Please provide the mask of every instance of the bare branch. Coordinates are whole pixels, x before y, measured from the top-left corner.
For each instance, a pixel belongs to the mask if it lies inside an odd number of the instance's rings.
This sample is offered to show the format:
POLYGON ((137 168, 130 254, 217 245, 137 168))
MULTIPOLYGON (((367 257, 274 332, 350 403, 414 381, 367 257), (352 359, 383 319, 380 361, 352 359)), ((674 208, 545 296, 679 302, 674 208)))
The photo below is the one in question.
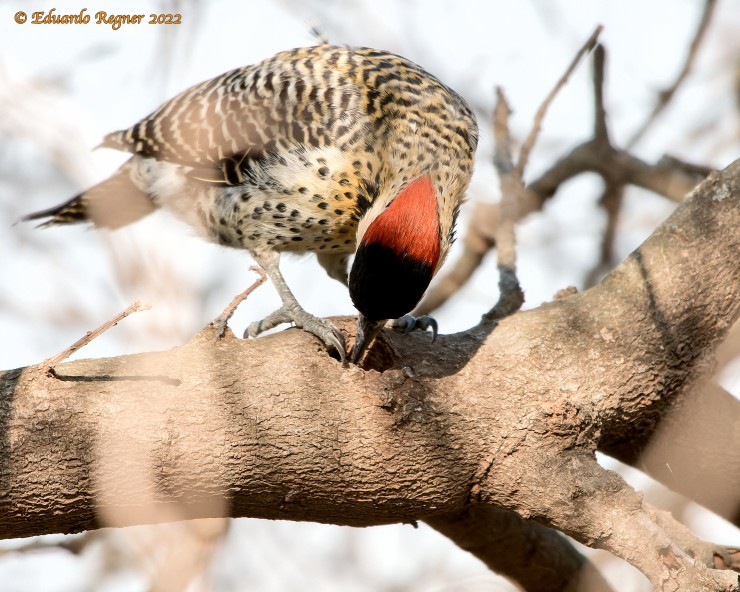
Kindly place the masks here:
POLYGON ((267 277, 265 271, 260 267, 255 265, 250 267, 250 271, 257 273, 259 277, 254 283, 243 292, 235 297, 219 316, 209 324, 215 329, 219 338, 223 336, 228 325, 228 322, 233 315, 236 309, 242 302, 246 300, 251 293, 266 281, 267 277))
POLYGON ((593 75, 594 97, 594 137, 597 142, 602 142, 606 144, 610 144, 606 114, 604 103, 604 93, 603 89, 604 85, 605 69, 605 50, 602 44, 598 44, 595 49, 593 55, 593 75))
MULTIPOLYGON (((625 188, 625 181, 619 170, 615 168, 603 176, 605 188, 599 200, 599 204, 605 212, 607 217, 606 227, 602 239, 599 260, 586 277, 584 284, 588 287, 593 285, 614 266, 614 243, 619 215, 622 206, 625 188)), ((599 147, 599 153, 614 153, 610 142, 604 102, 605 50, 603 46, 599 44, 594 51, 593 62, 594 116, 594 135, 593 144, 599 147)))
POLYGON ((603 144, 590 140, 577 146, 568 154, 557 161, 537 179, 526 187, 534 198, 532 211, 540 210, 545 201, 554 195, 563 183, 585 172, 593 172, 603 176, 618 176, 623 178, 625 184, 643 188, 676 202, 682 202, 704 177, 670 159, 663 158, 655 164, 650 164, 626 152, 609 147, 605 150, 603 144))
POLYGON ((514 225, 518 218, 517 213, 518 209, 517 205, 518 197, 524 187, 521 178, 511 159, 511 138, 508 126, 508 119, 511 112, 502 89, 499 86, 496 90, 497 99, 493 119, 495 145, 494 156, 494 164, 499 177, 501 189, 501 196, 497 229, 497 261, 499 268, 505 266, 511 268, 515 273, 516 267, 516 258, 514 225))
POLYGON ((586 287, 593 286, 607 273, 613 268, 615 262, 614 243, 618 221, 624 195, 624 185, 608 181, 598 203, 606 213, 607 220, 601 243, 599 260, 593 268, 587 275, 584 282, 586 287))
POLYGON ((682 68, 673 84, 659 93, 657 101, 648 117, 627 143, 627 148, 633 148, 642 138, 670 103, 679 88, 690 72, 703 40, 716 5, 716 0, 705 0, 705 4, 697 30, 691 43, 682 68))
POLYGON ((135 301, 115 317, 92 331, 88 331, 83 337, 63 351, 41 363, 40 367, 45 369, 45 372, 50 376, 55 376, 55 372, 54 367, 61 362, 114 326, 132 313, 148 310, 152 307, 148 304, 139 301, 135 301))
POLYGON ((518 202, 524 191, 522 178, 511 159, 511 138, 508 126, 510 110, 502 89, 498 87, 496 92, 497 98, 493 121, 495 142, 494 163, 499 175, 501 190, 501 197, 497 229, 497 246, 500 296, 495 306, 483 317, 486 322, 499 320, 514 313, 521 308, 524 298, 516 273, 516 252, 514 227, 518 217, 518 202))
POLYGON ((600 24, 586 42, 577 53, 564 73, 547 96, 539 108, 535 116, 533 126, 527 138, 521 147, 516 167, 519 175, 522 176, 527 164, 529 156, 539 134, 544 117, 550 104, 560 90, 566 83, 573 72, 584 55, 591 51, 596 44, 599 35, 603 28, 600 24))

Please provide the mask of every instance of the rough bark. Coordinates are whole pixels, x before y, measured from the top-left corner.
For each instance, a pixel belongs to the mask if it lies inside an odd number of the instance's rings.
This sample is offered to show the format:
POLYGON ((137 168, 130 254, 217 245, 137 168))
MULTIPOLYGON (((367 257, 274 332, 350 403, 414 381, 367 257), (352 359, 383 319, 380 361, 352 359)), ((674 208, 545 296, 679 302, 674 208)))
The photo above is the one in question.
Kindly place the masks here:
MULTIPOLYGON (((99 527, 221 515, 306 520, 361 526, 425 519, 457 541, 456 526, 473 516, 492 525, 509 515, 566 533, 586 545, 609 550, 641 569, 657 589, 670 590, 740 590, 736 572, 713 569, 718 556, 731 566, 733 553, 695 538, 672 519, 649 507, 619 476, 597 465, 593 452, 601 448, 639 467, 648 439, 672 409, 690 405, 687 395, 711 373, 713 353, 740 313, 740 161, 713 175, 636 251, 595 288, 455 335, 442 336, 431 346, 428 336, 386 334, 368 363, 376 369, 343 368, 309 335, 295 329, 247 342, 206 329, 185 346, 170 351, 62 364, 51 377, 42 366, 0 373, 0 521, 4 538, 99 527)), ((478 538, 480 545, 461 543, 492 567, 498 542, 478 538)), ((718 422, 718 433, 737 434, 737 413, 701 420, 718 422)), ((729 441, 722 452, 727 467, 737 467, 740 450, 729 441)), ((725 478, 728 489, 734 484, 736 505, 740 474, 735 470, 725 478)), ((666 478, 648 454, 645 467, 658 478, 666 478)), ((553 533, 536 527, 534 539, 545 542, 553 533)), ((712 504, 687 487, 683 493, 712 504)), ((558 543, 565 561, 577 561, 558 543)), ((519 537, 518 549, 525 550, 527 537, 519 537)))

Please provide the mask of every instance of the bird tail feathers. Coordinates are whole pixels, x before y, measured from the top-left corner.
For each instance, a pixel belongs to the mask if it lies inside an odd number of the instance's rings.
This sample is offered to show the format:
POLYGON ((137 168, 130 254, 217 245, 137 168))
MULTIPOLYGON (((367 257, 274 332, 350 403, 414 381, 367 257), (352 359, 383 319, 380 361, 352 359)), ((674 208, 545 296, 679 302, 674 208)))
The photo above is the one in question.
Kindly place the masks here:
POLYGON ((63 203, 53 207, 23 216, 20 221, 29 221, 50 218, 37 227, 45 227, 87 222, 91 222, 97 227, 113 229, 123 227, 136 221, 154 211, 155 206, 149 196, 134 185, 130 176, 130 160, 109 178, 63 203))

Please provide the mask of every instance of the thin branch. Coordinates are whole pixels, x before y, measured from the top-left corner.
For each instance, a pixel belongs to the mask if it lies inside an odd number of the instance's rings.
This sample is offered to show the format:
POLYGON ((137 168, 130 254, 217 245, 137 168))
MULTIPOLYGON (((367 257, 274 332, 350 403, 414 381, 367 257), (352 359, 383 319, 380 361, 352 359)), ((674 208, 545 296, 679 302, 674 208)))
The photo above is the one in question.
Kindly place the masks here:
POLYGON ((253 271, 259 275, 258 279, 249 287, 243 292, 235 297, 219 316, 214 319, 210 324, 217 332, 219 338, 223 337, 229 320, 233 315, 237 307, 257 288, 265 282, 267 278, 264 270, 260 267, 255 265, 250 267, 250 271, 253 271))
MULTIPOLYGON (((623 202, 625 186, 625 179, 616 166, 614 171, 607 171, 603 176, 605 187, 598 203, 606 214, 607 220, 601 244, 599 260, 587 275, 584 283, 588 288, 598 282, 614 265, 614 244, 619 216, 623 202)), ((598 153, 613 154, 615 150, 610 142, 604 102, 605 57, 606 51, 600 43, 595 49, 593 57, 594 126, 594 135, 593 144, 598 153)))
POLYGON ((601 141, 610 144, 607 122, 606 124, 606 111, 604 105, 604 95, 603 88, 605 73, 605 50, 603 45, 598 44, 594 50, 593 59, 594 106, 594 136, 597 141, 601 141))
POLYGON ((573 543, 555 531, 530 520, 524 520, 513 512, 483 505, 469 505, 460 511, 438 515, 425 519, 430 526, 449 538, 461 548, 472 552, 493 571, 513 580, 525 590, 548 592, 568 590, 587 590, 591 592, 609 592, 613 590, 591 562, 579 551, 573 543))
POLYGON ((493 120, 495 144, 494 161, 499 177, 501 189, 501 197, 497 229, 497 265, 499 273, 499 285, 500 293, 499 300, 491 310, 483 316, 482 322, 499 320, 514 313, 520 309, 525 299, 516 274, 516 249, 514 228, 518 218, 518 201, 524 190, 521 172, 513 165, 511 153, 511 137, 508 125, 508 121, 511 111, 501 88, 497 87, 496 92, 497 98, 493 120))
POLYGON ((535 116, 533 126, 526 140, 521 146, 517 164, 517 170, 522 176, 527 164, 529 156, 539 134, 543 120, 549 106, 559 91, 566 83, 573 72, 584 55, 592 50, 596 44, 599 35, 603 28, 600 24, 586 42, 577 53, 566 70, 545 99, 539 108, 535 116))
POLYGON ((587 275, 585 281, 585 286, 589 287, 594 285, 609 271, 613 268, 615 262, 614 245, 616 230, 623 200, 625 186, 620 183, 607 182, 598 204, 605 211, 607 219, 601 244, 599 260, 587 275))
POLYGON ((88 331, 84 336, 63 351, 41 363, 40 367, 45 369, 47 375, 52 377, 56 376, 54 367, 79 350, 110 329, 126 317, 133 313, 151 309, 151 305, 139 301, 135 301, 115 317, 92 331, 88 331))
POLYGON ((706 0, 699 24, 697 30, 691 43, 684 63, 676 79, 672 85, 658 94, 658 99, 651 112, 644 122, 631 138, 627 144, 627 148, 632 148, 641 140, 644 135, 670 103, 679 88, 690 72, 703 40, 716 5, 716 0, 706 0))
POLYGON ((507 266, 516 271, 516 259, 514 225, 517 220, 517 198, 523 187, 521 176, 512 161, 511 150, 511 137, 508 125, 508 121, 511 111, 501 87, 497 87, 496 92, 497 99, 494 111, 493 123, 495 144, 494 155, 494 164, 500 180, 501 192, 500 208, 497 229, 497 263, 499 267, 507 266))

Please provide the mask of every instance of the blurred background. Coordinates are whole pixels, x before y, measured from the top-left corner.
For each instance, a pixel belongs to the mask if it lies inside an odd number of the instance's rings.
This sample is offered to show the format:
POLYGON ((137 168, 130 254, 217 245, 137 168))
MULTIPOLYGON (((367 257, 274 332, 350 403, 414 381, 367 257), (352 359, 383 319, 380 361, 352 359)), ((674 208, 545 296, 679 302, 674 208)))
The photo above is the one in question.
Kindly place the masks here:
MULTIPOLYGON (((254 280, 249 254, 205 243, 161 211, 127 229, 109 233, 74 227, 37 231, 30 225, 12 225, 21 215, 54 205, 109 175, 127 156, 108 150, 92 151, 106 133, 129 126, 182 89, 227 70, 261 60, 281 50, 315 43, 314 26, 333 43, 376 47, 396 52, 418 63, 465 96, 478 115, 481 135, 476 171, 457 234, 463 236, 475 203, 496 202, 500 196, 492 159, 491 115, 496 84, 502 86, 514 111, 510 126, 517 142, 527 136, 536 109, 597 23, 605 27, 600 39, 607 49, 606 105, 613 144, 623 147, 647 118, 661 90, 671 85, 681 70, 705 6, 704 0, 521 0, 242 0, 138 1, 0 0, 0 369, 33 364, 60 351, 138 298, 153 304, 153 310, 133 315, 86 347, 77 357, 111 356, 181 346, 254 280), (120 14, 180 13, 182 25, 123 25, 120 29, 94 24, 96 11, 120 14), (50 11, 74 15, 85 7, 93 22, 84 26, 16 24, 15 12, 50 11)), ((0 588, 4 591, 155 590, 274 591, 507 591, 516 589, 425 525, 361 529, 240 519, 231 521, 206 521, 103 531, 95 534, 0 542, 0 588)), ((740 4, 734 0, 718 0, 690 73, 664 112, 631 151, 652 163, 665 154, 719 169, 740 155, 740 4)), ((532 214, 517 227, 519 277, 526 294, 525 307, 535 307, 565 286, 583 288, 596 265, 607 218, 598 203, 603 182, 594 175, 583 175, 567 183, 542 211, 532 214)), ((531 180, 593 132, 590 60, 585 60, 549 110, 525 178, 531 180)), ((312 257, 284 257, 283 270, 300 303, 320 316, 354 314, 346 289, 327 277, 312 257)), ((495 256, 489 256, 471 279, 435 315, 445 334, 470 327, 497 299, 495 256)), ((624 259, 676 206, 675 202, 633 187, 626 194, 616 229, 615 260, 624 259)), ((679 498, 635 471, 601 459, 707 539, 740 546, 740 532, 712 514, 679 498)), ((278 296, 268 283, 249 297, 230 322, 236 334, 280 305, 278 296)), ((588 551, 617 590, 650 590, 640 572, 607 554, 588 551)), ((737 396, 740 392, 740 340, 737 329, 720 356, 719 382, 737 396)), ((447 265, 460 254, 459 240, 447 265)))

